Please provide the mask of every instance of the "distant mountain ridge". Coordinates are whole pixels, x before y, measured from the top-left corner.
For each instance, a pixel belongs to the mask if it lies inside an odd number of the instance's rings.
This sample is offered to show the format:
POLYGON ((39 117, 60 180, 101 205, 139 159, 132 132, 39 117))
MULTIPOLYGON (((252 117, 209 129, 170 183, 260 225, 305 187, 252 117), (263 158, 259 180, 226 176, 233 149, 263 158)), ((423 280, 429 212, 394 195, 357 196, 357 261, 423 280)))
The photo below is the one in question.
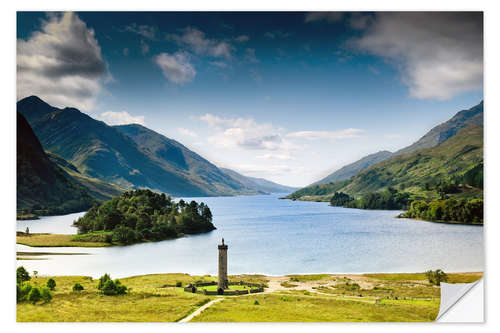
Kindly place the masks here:
POLYGON ((324 178, 310 185, 312 185, 340 181, 348 179, 353 176, 360 171, 369 167, 372 165, 389 158, 394 155, 390 151, 384 150, 386 151, 380 151, 376 153, 368 155, 353 163, 347 165, 343 167, 324 178))
POLYGON ((148 188, 176 196, 197 196, 242 195, 265 193, 266 191, 251 189, 236 179, 229 176, 213 164, 176 141, 168 138, 141 125, 110 126, 101 121, 96 120, 74 108, 59 109, 51 106, 34 95, 21 100, 17 104, 17 110, 24 115, 42 144, 44 149, 58 155, 75 167, 81 175, 99 179, 104 182, 111 183, 123 188, 148 188))
POLYGON ((483 100, 479 104, 469 109, 461 111, 447 121, 434 127, 416 142, 409 146, 401 149, 393 153, 388 151, 382 151, 368 155, 354 162, 343 167, 324 178, 310 185, 315 185, 346 180, 363 170, 382 161, 401 154, 409 154, 420 149, 434 147, 445 141, 457 133, 461 129, 469 125, 483 125, 483 100))
POLYGON ((482 171, 483 157, 483 101, 477 105, 467 110, 460 111, 449 120, 433 128, 415 143, 392 154, 380 161, 360 170, 350 178, 324 183, 317 183, 301 189, 289 195, 289 199, 312 200, 328 200, 335 192, 340 191, 355 196, 377 191, 389 186, 394 186, 412 193, 418 193, 426 183, 436 184, 440 182, 449 180, 451 176, 458 177, 473 169, 482 171))
POLYGON ((263 191, 269 193, 289 193, 294 191, 298 189, 298 188, 291 187, 278 184, 268 180, 260 178, 245 176, 233 170, 225 168, 220 168, 223 172, 243 184, 248 188, 252 190, 259 191, 263 191))

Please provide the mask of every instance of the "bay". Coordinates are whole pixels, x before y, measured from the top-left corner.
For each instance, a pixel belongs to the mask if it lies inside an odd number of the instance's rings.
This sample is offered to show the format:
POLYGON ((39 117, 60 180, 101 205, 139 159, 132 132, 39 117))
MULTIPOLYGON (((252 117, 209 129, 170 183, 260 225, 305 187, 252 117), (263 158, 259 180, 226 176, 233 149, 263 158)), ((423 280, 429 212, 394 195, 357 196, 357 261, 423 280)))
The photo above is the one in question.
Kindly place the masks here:
MULTIPOLYGON (((31 272, 37 270, 39 275, 87 275, 98 277, 105 273, 118 277, 156 273, 217 274, 217 246, 223 236, 228 246, 228 274, 254 273, 272 275, 319 273, 413 272, 420 272, 430 269, 442 269, 447 272, 484 271, 483 226, 456 225, 395 218, 399 211, 362 210, 332 207, 325 203, 283 200, 278 199, 284 194, 229 197, 183 198, 207 203, 214 216, 213 224, 218 228, 210 233, 188 236, 173 240, 103 248, 34 248, 17 244, 17 251, 32 252, 59 252, 88 253, 92 255, 52 255, 42 256, 45 260, 18 260, 18 266, 22 265, 31 272)), ((39 220, 17 222, 17 230, 24 231, 28 226, 31 232, 76 233, 76 229, 71 226, 73 220, 84 213, 53 217, 45 217, 39 220)))

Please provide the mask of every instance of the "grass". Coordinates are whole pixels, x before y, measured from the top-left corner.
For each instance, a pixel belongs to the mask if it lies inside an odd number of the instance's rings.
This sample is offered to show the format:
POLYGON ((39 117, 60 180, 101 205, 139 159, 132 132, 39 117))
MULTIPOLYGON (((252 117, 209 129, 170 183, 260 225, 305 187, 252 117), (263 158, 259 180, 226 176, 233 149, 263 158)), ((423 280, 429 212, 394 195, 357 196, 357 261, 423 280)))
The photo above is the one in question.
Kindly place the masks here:
POLYGON ((293 288, 298 286, 298 284, 294 284, 290 283, 287 281, 283 282, 282 282, 279 284, 283 287, 288 288, 293 288))
MULTIPOLYGON (((96 287, 98 280, 93 280, 89 277, 79 276, 59 276, 53 277, 57 285, 53 293, 54 297, 50 303, 34 305, 24 302, 17 305, 17 321, 22 322, 172 322, 177 321, 191 313, 211 299, 207 296, 197 294, 185 293, 182 288, 160 288, 165 284, 173 284, 177 281, 193 282, 197 277, 181 274, 159 274, 124 278, 119 280, 129 288, 129 292, 125 295, 115 296, 105 296, 99 293, 96 287), (78 281, 85 289, 80 292, 73 292, 72 287, 78 281)), ((41 286, 46 284, 48 277, 38 277, 31 280, 29 284, 41 286)))
MULTIPOLYGON (((328 274, 302 275, 290 275, 304 282, 296 282, 297 286, 314 284, 314 291, 300 290, 291 290, 272 293, 225 297, 195 317, 192 321, 217 322, 359 322, 382 321, 433 321, 438 313, 440 300, 440 288, 432 285, 422 278, 423 273, 409 274, 376 274, 354 275, 349 277, 335 278, 328 274), (359 288, 350 288, 359 281, 359 288)), ((99 293, 96 287, 98 280, 81 276, 59 276, 53 277, 57 284, 52 302, 45 304, 40 303, 35 305, 24 302, 17 305, 17 320, 33 322, 121 322, 169 322, 178 321, 216 297, 185 292, 182 287, 164 287, 181 282, 183 286, 199 281, 212 281, 216 278, 210 275, 194 276, 174 272, 173 274, 156 274, 127 277, 119 280, 129 288, 127 295, 115 296, 105 296, 99 293), (72 287, 77 282, 86 288, 81 292, 73 292, 72 287)), ((448 282, 455 283, 473 282, 482 276, 482 273, 450 273, 448 282)), ((239 275, 230 277, 230 281, 241 281, 259 283, 269 282, 266 276, 260 275, 239 275)), ((49 277, 36 277, 29 282, 33 285, 44 286, 49 277)), ((230 289, 245 287, 234 285, 230 289)), ((208 286, 204 288, 216 288, 216 286, 208 286)))
MULTIPOLYGON (((252 289, 251 287, 243 285, 230 285, 228 289, 231 290, 248 290, 252 289)), ((216 291, 218 290, 218 286, 216 285, 210 285, 212 286, 207 286, 197 287, 197 289, 204 289, 208 291, 216 291)))
MULTIPOLYGON (((426 273, 397 273, 393 274, 389 273, 378 273, 376 274, 363 274, 363 276, 380 280, 393 281, 427 281, 426 273)), ((478 280, 483 276, 483 272, 474 272, 470 273, 448 273, 448 283, 470 283, 474 282, 478 280)))
POLYGON ((112 244, 99 242, 76 241, 72 240, 74 235, 58 234, 54 234, 36 233, 38 234, 18 235, 16 237, 16 243, 25 245, 33 247, 102 247, 109 246, 112 244))
POLYGON ((198 322, 336 322, 399 321, 433 321, 439 312, 439 301, 416 306, 407 302, 379 304, 336 299, 326 296, 305 296, 300 292, 289 293, 265 294, 242 297, 228 298, 211 306, 191 321, 198 322))

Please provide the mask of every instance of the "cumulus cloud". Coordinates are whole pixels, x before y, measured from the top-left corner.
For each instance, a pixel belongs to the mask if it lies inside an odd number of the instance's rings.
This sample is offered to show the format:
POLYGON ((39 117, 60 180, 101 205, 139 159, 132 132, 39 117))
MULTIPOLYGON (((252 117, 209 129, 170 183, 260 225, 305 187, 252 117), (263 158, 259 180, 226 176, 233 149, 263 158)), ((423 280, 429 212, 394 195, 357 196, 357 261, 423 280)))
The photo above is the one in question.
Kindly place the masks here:
POLYGON ((182 128, 178 128, 178 131, 181 135, 188 136, 195 138, 199 136, 195 133, 195 132, 185 128, 180 127, 182 128))
POLYGON ((17 39, 17 99, 32 95, 37 95, 49 103, 60 107, 73 106, 85 110, 90 110, 94 108, 97 96, 104 90, 103 83, 112 79, 107 69, 107 65, 103 59, 100 46, 95 38, 95 33, 75 13, 67 12, 59 15, 51 14, 46 21, 42 22, 41 30, 34 32, 27 40, 17 39))
POLYGON ((166 53, 162 53, 154 57, 154 61, 161 69, 165 77, 170 81, 176 84, 183 84, 189 82, 193 80, 196 74, 195 67, 190 63, 189 54, 182 52, 177 52, 173 54, 166 53))
POLYGON ((153 26, 143 25, 137 25, 136 23, 132 23, 131 25, 125 27, 123 30, 124 31, 132 32, 140 35, 148 39, 152 40, 156 39, 158 32, 157 28, 153 26))
POLYGON ((182 30, 182 34, 167 34, 167 39, 174 41, 179 45, 187 48, 198 55, 207 55, 212 57, 229 59, 232 55, 233 46, 228 41, 207 38, 205 33, 202 31, 192 27, 188 27, 182 30))
POLYGON ((297 149, 298 146, 285 139, 282 134, 282 129, 277 128, 269 123, 258 123, 252 118, 223 118, 210 114, 206 114, 199 118, 213 128, 214 134, 208 138, 209 142, 217 146, 227 148, 238 148, 244 150, 253 150, 272 151, 281 154, 288 154, 292 151, 297 149))
POLYGON ((360 129, 349 128, 345 129, 336 131, 299 131, 288 133, 287 136, 288 137, 298 138, 308 140, 333 140, 348 139, 357 138, 361 136, 359 134, 364 131, 360 129))
POLYGON ((397 67, 401 74, 402 82, 408 86, 411 97, 422 99, 432 99, 445 100, 464 92, 481 89, 483 78, 483 18, 482 13, 452 12, 382 12, 369 19, 361 37, 351 41, 348 45, 357 50, 382 57, 397 67))
POLYGON ((117 125, 134 124, 132 123, 139 124, 145 126, 145 116, 133 116, 126 111, 116 112, 112 111, 108 111, 100 114, 98 118, 103 121, 109 125, 117 125))

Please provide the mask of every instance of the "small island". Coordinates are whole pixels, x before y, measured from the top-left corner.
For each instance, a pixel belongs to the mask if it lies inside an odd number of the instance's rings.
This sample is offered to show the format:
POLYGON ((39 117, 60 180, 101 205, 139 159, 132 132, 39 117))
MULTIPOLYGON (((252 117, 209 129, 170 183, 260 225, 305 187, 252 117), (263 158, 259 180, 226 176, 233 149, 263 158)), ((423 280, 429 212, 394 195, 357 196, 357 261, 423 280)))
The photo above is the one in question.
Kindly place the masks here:
POLYGON ((148 241, 157 241, 179 237, 185 234, 195 234, 208 232, 216 229, 212 222, 212 214, 208 206, 203 203, 198 204, 195 200, 188 203, 181 199, 176 203, 168 196, 163 193, 159 194, 146 189, 140 189, 126 192, 119 196, 90 208, 85 215, 74 222, 74 226, 78 227, 78 234, 73 237, 72 241, 121 244, 123 245, 148 241))

